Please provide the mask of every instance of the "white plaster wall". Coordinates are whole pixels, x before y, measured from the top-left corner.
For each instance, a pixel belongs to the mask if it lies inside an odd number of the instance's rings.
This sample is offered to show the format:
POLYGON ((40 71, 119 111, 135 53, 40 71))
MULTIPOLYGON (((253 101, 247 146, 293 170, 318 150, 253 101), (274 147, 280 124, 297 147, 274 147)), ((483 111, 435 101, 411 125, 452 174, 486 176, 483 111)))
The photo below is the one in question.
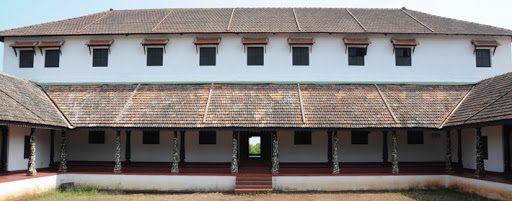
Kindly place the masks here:
MULTIPOLYGON (((8 162, 7 167, 8 171, 25 170, 28 168, 28 159, 24 159, 23 155, 24 153, 24 136, 30 136, 30 128, 23 127, 9 126, 8 151, 8 162)), ((36 142, 36 168, 44 168, 49 167, 50 155, 50 130, 37 129, 35 130, 36 142)))
POLYGON ((216 144, 212 145, 208 144, 199 144, 199 131, 187 131, 185 135, 185 162, 231 162, 232 146, 232 131, 224 130, 218 130, 216 133, 216 144))
POLYGON ((327 162, 327 154, 328 142, 327 131, 313 131, 311 135, 312 135, 312 145, 294 145, 294 130, 287 130, 285 131, 278 131, 277 133, 279 145, 279 161, 282 162, 327 162))
POLYGON ((59 179, 56 179, 61 175, 54 175, 52 176, 47 176, 9 182, 4 182, 0 183, 0 200, 15 200, 26 197, 31 195, 43 193, 54 190, 61 184, 59 179))
MULTIPOLYGON (((88 144, 88 130, 75 130, 67 132, 67 161, 104 161, 113 162, 115 155, 115 144, 116 130, 105 130, 105 144, 88 144)), ((125 134, 123 130, 121 137, 121 159, 124 160, 125 140, 125 134)), ((55 156, 57 157, 56 161, 60 161, 60 149, 56 149, 55 156)), ((58 143, 55 144, 60 145, 60 136, 56 138, 58 143)))
POLYGON ((341 38, 354 35, 303 34, 299 35, 289 34, 238 34, 240 35, 226 34, 222 35, 193 35, 103 36, 52 37, 30 38, 6 38, 4 44, 4 72, 10 74, 43 83, 80 82, 183 82, 259 81, 263 82, 284 81, 358 82, 367 81, 400 82, 475 82, 491 76, 511 71, 511 47, 510 37, 456 36, 392 35, 363 35, 370 38, 372 43, 369 47, 364 66, 348 66, 348 58, 341 38), (44 57, 37 51, 34 68, 19 68, 19 59, 8 46, 16 41, 42 40, 65 40, 66 42, 62 48, 63 52, 59 68, 44 68, 44 57), (240 42, 241 38, 249 36, 265 36, 271 38, 265 53, 265 66, 247 66, 244 49, 240 42), (200 36, 218 36, 223 38, 218 51, 216 66, 199 66, 199 56, 193 44, 194 38, 200 36), (309 66, 292 66, 290 48, 286 41, 287 37, 302 37, 311 36, 315 38, 309 66), (156 67, 146 67, 146 56, 140 43, 146 37, 154 38, 163 37, 170 39, 164 59, 164 66, 156 67), (412 66, 395 66, 395 59, 390 41, 391 37, 415 37, 420 43, 412 57, 412 66), (492 58, 492 68, 477 68, 471 39, 496 39, 502 44, 492 58), (115 39, 109 59, 109 67, 92 67, 92 58, 85 43, 91 39, 115 39))
MULTIPOLYGON (((488 136, 488 159, 484 161, 486 171, 503 172, 504 170, 503 160, 504 158, 503 152, 502 131, 502 127, 500 124, 499 126, 483 127, 482 130, 482 136, 488 136)), ((462 129, 462 136, 463 164, 464 168, 476 169, 476 129, 474 128, 462 129)))
MULTIPOLYGON (((338 161, 343 162, 382 162, 382 131, 371 131, 368 137, 368 144, 351 144, 351 131, 338 131, 338 147, 340 151, 338 161)), ((389 145, 388 149, 391 147, 389 145)))
MULTIPOLYGON (((131 157, 132 162, 172 162, 172 150, 173 146, 172 143, 174 131, 160 131, 160 144, 143 144, 143 131, 132 131, 131 138, 131 153, 132 159, 131 157)), ((124 160, 124 158, 121 159, 124 160)))
MULTIPOLYGON (((424 144, 407 144, 407 131, 401 130, 397 131, 398 153, 398 162, 417 162, 440 161, 445 161, 446 151, 446 136, 444 131, 424 131, 424 144), (433 134, 440 134, 440 138, 433 138, 433 134)), ((391 132, 388 135, 388 146, 390 150, 388 159, 391 161, 391 132)), ((457 147, 452 146, 452 150, 457 147)))
POLYGON ((153 191, 176 192, 234 192, 236 176, 200 176, 154 175, 106 175, 84 174, 61 174, 59 179, 63 182, 73 182, 77 185, 86 186, 93 186, 102 189, 119 189, 129 191, 153 191))

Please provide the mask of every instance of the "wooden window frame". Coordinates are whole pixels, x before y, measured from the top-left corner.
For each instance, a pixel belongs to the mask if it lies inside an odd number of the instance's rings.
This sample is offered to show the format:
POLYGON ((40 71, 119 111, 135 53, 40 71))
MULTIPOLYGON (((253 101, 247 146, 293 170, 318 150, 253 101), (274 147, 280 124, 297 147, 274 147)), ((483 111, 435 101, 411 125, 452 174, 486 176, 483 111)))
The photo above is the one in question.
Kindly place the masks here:
POLYGON ((199 66, 215 66, 217 65, 217 61, 218 47, 215 45, 198 45, 198 49, 199 53, 198 51, 199 59, 199 66), (211 64, 201 64, 201 50, 204 48, 215 48, 214 60, 214 64, 213 65, 211 64))
POLYGON ((294 145, 312 145, 312 132, 310 131, 295 131, 294 134, 294 145), (301 139, 302 138, 304 139, 301 139))
POLYGON ((24 136, 24 154, 23 152, 24 159, 28 159, 30 155, 30 136, 24 136))
POLYGON ((492 57, 491 50, 493 50, 489 47, 477 47, 479 48, 475 48, 475 66, 479 68, 488 68, 492 67, 492 57), (488 62, 488 66, 486 65, 479 65, 479 59, 478 55, 483 49, 489 53, 488 62))
POLYGON ((351 66, 365 66, 365 58, 367 54, 367 50, 368 50, 367 46, 361 46, 351 45, 347 47, 348 65, 351 66), (364 55, 362 55, 362 60, 362 64, 351 64, 351 58, 354 57, 361 57, 361 56, 357 56, 357 49, 364 49, 364 55), (351 49, 356 49, 356 54, 355 56, 351 56, 351 49))
POLYGON ((60 59, 61 53, 60 49, 54 48, 49 48, 45 49, 45 55, 44 53, 45 61, 45 68, 59 68, 60 66, 60 59), (57 64, 56 66, 50 65, 48 63, 48 58, 49 54, 48 53, 49 51, 54 52, 56 51, 57 53, 57 64))
POLYGON ((34 49, 21 48, 20 50, 19 48, 19 68, 34 68, 35 56, 36 53, 34 49), (28 52, 32 52, 32 59, 31 65, 21 65, 24 64, 22 61, 25 57, 23 56, 28 52))
POLYGON ((368 145, 369 143, 369 136, 370 132, 368 131, 352 131, 351 134, 351 144, 354 145, 368 145), (364 142, 357 141, 357 140, 361 140, 355 137, 356 136, 366 136, 362 138, 364 142))
MULTIPOLYGON (((410 46, 397 46, 394 48, 395 56, 395 66, 412 66, 412 62, 413 48, 410 46), (398 49, 402 49, 410 51, 409 52, 409 64, 407 65, 402 64, 398 64, 398 57, 399 57, 397 53, 397 51, 398 49)), ((399 56, 402 57, 404 56, 399 56)))
POLYGON ((98 47, 93 47, 91 51, 92 51, 92 67, 100 67, 98 68, 104 67, 108 67, 109 61, 109 57, 110 51, 108 47, 100 46, 96 46, 98 47), (106 65, 95 65, 95 52, 98 50, 106 50, 106 65))
POLYGON ((407 144, 412 145, 422 145, 424 144, 425 136, 423 131, 407 131, 407 144), (421 134, 421 139, 420 141, 416 141, 416 139, 413 139, 413 135, 415 135, 416 134, 421 134))
POLYGON ((199 145, 216 145, 217 143, 217 135, 216 131, 199 131, 198 142, 199 140, 199 145), (208 135, 211 135, 215 137, 208 138, 204 138, 208 135), (212 140, 213 141, 208 141, 208 140, 212 140))
POLYGON ((264 66, 265 60, 266 46, 264 45, 245 45, 246 54, 247 60, 247 66, 264 66), (251 48, 262 48, 262 63, 260 64, 249 64, 249 49, 251 48))
POLYGON ((290 45, 292 57, 292 66, 310 66, 311 64, 310 56, 311 52, 311 45, 290 45), (294 62, 295 54, 294 49, 296 48, 308 48, 307 54, 307 64, 295 64, 294 62))
POLYGON ((145 144, 152 145, 156 144, 160 144, 160 132, 158 131, 143 131, 142 139, 142 143, 145 144))
POLYGON ((97 144, 95 145, 105 144, 106 132, 104 131, 89 131, 88 136, 88 144, 97 144), (94 138, 93 135, 98 135, 100 136, 95 136, 99 138, 97 139, 92 139, 94 138))
POLYGON ((146 66, 153 67, 163 66, 164 64, 164 58, 165 50, 165 46, 149 46, 147 47, 146 48, 146 66), (160 63, 156 64, 151 64, 150 66, 150 50, 152 51, 156 49, 161 49, 161 59, 160 63))

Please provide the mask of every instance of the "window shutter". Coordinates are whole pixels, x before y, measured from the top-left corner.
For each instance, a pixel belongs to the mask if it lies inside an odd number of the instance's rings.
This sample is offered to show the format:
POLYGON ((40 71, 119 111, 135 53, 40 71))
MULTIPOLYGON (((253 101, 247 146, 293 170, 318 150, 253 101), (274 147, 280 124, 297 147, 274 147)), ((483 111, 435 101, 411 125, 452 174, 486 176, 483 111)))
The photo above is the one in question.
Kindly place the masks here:
POLYGON ((32 50, 21 50, 20 53, 20 60, 19 67, 26 68, 32 68, 34 63, 34 56, 35 52, 32 50))
POLYGON ((46 50, 45 53, 45 67, 59 67, 60 54, 60 50, 46 50))
POLYGON ((148 48, 147 51, 147 66, 162 66, 163 64, 163 48, 148 48))
POLYGON ((293 65, 309 65, 309 48, 307 47, 293 47, 293 65))

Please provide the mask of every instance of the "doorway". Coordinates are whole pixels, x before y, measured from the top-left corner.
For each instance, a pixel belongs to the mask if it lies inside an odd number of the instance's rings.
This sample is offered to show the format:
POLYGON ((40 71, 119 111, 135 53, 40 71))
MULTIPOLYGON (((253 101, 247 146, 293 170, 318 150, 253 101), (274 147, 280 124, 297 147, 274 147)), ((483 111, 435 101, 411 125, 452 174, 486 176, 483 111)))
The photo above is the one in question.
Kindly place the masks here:
POLYGON ((253 132, 245 131, 240 133, 240 161, 270 161, 271 151, 271 139, 270 132, 253 132))

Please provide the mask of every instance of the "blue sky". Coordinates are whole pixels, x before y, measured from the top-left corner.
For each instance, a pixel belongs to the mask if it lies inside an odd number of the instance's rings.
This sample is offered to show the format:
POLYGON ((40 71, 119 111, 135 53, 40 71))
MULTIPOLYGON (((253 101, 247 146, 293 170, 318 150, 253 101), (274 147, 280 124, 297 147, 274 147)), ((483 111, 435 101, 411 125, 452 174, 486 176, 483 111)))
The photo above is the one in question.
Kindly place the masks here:
MULTIPOLYGON (((2 10, 0 13, 0 30, 8 29, 53 21, 80 16, 107 10, 111 8, 118 10, 125 9, 160 8, 228 7, 346 7, 369 8, 400 8, 405 6, 406 8, 443 16, 502 27, 512 29, 512 0, 466 0, 216 0, 146 0, 142 1, 128 0, 76 0, 72 1, 68 0, 48 0, 42 1, 30 0, 5 0, 2 4, 2 10)), ((2 70, 3 62, 3 48, 0 48, 0 71, 2 70)))

